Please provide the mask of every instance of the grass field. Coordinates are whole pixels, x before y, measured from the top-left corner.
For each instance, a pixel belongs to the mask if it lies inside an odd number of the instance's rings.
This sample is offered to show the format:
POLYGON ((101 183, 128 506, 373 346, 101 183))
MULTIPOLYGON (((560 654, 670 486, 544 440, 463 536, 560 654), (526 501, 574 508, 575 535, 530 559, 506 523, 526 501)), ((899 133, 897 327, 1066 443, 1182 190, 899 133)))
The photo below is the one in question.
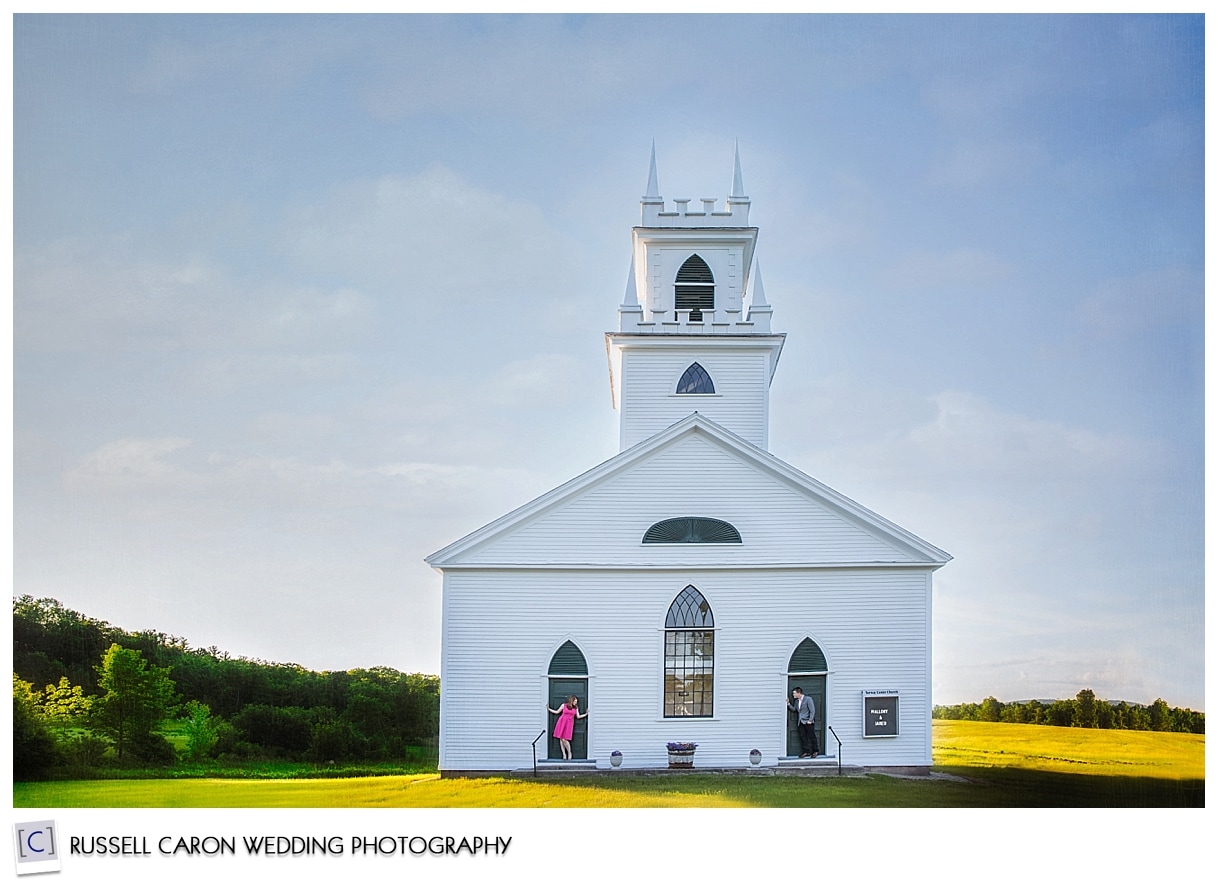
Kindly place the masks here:
POLYGON ((677 776, 600 776, 562 781, 500 778, 446 779, 430 774, 312 780, 121 780, 15 784, 15 807, 406 807, 429 808, 458 807, 891 807, 1200 806, 1204 804, 1204 735, 1067 729, 1026 725, 934 721, 934 753, 936 776, 929 779, 902 779, 878 775, 818 778, 691 773, 677 776))

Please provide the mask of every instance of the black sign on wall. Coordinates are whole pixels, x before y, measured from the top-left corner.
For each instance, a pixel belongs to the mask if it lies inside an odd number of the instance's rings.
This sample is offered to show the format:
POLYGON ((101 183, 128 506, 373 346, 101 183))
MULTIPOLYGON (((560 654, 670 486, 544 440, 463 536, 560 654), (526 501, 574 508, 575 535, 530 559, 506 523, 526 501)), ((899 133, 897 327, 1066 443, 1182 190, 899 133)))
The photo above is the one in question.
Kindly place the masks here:
POLYGON ((863 690, 863 737, 896 737, 899 733, 899 694, 897 690, 863 690))

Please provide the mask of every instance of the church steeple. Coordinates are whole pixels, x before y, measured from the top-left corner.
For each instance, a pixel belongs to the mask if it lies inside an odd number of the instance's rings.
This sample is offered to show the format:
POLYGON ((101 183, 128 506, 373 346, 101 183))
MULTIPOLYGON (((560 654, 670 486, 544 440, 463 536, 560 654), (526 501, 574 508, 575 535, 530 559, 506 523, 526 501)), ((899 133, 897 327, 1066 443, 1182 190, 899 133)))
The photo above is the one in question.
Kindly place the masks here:
POLYGON ((764 448, 768 440, 768 388, 785 337, 770 331, 771 310, 755 271, 756 227, 749 225, 750 198, 745 194, 738 143, 734 150, 731 190, 720 209, 718 198, 700 198, 700 208, 691 209, 691 198, 673 198, 671 210, 660 194, 655 149, 653 141, 646 190, 640 202, 640 224, 632 229, 632 260, 625 293, 619 309, 619 331, 607 335, 614 406, 621 409, 621 444, 624 449, 697 410, 764 448), (700 383, 693 385, 680 382, 696 364, 700 383))

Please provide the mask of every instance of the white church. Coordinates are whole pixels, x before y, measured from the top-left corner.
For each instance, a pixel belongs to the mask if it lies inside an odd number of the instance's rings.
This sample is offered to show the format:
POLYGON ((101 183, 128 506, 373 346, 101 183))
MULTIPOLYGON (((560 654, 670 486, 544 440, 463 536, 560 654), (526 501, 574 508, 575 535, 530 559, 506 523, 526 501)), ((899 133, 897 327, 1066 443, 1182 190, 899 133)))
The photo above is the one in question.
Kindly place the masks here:
POLYGON ((951 556, 768 453, 769 390, 786 337, 774 331, 755 256, 757 239, 736 153, 731 193, 721 207, 716 199, 664 199, 659 195, 654 147, 640 222, 632 231, 632 264, 616 331, 605 334, 613 402, 621 417, 618 455, 431 555, 426 561, 443 575, 439 767, 444 776, 511 770, 562 762, 549 711, 573 693, 589 716, 577 722, 570 765, 597 769, 666 767, 668 742, 696 742, 695 768, 802 766, 927 767, 931 764, 932 576, 951 556), (815 700, 820 757, 804 760, 787 700, 796 685, 815 700))

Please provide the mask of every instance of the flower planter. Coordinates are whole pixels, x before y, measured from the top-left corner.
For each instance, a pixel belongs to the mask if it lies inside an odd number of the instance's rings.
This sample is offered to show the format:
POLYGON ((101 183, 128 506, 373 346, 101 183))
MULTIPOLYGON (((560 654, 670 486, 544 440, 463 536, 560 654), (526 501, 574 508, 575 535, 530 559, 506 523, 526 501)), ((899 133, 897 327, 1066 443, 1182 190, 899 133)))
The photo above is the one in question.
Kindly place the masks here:
POLYGON ((694 749, 682 750, 670 750, 668 752, 668 764, 669 768, 683 768, 688 769, 693 768, 694 749))
POLYGON ((610 762, 612 767, 617 768, 621 766, 623 757, 620 751, 613 751, 610 755, 610 762))

